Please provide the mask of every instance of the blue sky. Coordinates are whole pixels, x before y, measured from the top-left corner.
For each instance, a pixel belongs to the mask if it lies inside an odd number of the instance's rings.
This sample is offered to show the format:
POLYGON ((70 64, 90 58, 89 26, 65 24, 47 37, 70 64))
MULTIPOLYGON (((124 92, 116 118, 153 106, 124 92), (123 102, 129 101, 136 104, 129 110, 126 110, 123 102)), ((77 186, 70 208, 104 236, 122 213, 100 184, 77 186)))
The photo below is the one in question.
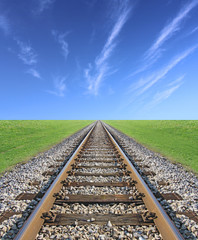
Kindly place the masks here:
POLYGON ((0 0, 0 119, 198 119, 198 0, 171 0, 167 1, 151 0, 32 0, 0 0))

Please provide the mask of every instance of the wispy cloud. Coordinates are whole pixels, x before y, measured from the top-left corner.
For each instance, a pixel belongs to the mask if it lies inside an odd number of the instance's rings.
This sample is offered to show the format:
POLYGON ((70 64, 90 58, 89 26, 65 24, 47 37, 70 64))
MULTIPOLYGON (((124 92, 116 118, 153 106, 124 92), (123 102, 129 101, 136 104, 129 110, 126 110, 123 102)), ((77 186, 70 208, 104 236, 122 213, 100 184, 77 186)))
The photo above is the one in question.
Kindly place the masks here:
POLYGON ((41 13, 45 10, 49 8, 55 1, 56 0, 37 0, 38 2, 38 8, 36 12, 37 13, 41 13))
POLYGON ((129 6, 128 5, 128 1, 121 1, 118 10, 119 14, 116 18, 116 21, 111 31, 110 32, 106 42, 101 52, 96 58, 94 63, 93 64, 89 64, 87 69, 85 69, 85 77, 88 83, 88 87, 89 93, 96 95, 98 94, 98 91, 102 82, 108 73, 108 71, 110 68, 108 65, 108 61, 117 45, 116 40, 121 31, 129 16, 129 14, 131 10, 129 6))
MULTIPOLYGON (((166 25, 164 27, 160 32, 158 36, 149 49, 144 53, 142 63, 143 61, 143 65, 141 66, 136 70, 132 73, 131 73, 129 77, 132 77, 139 73, 143 72, 153 65, 160 57, 165 49, 163 46, 170 38, 174 36, 174 34, 180 30, 182 26, 183 21, 187 18, 191 10, 192 11, 198 4, 198 0, 194 0, 190 1, 182 7, 174 18, 166 25)), ((195 32, 198 29, 194 29, 195 32)))
POLYGON ((107 66, 103 65, 105 66, 100 67, 100 69, 98 69, 96 73, 92 75, 91 72, 96 71, 94 70, 92 71, 93 68, 92 67, 90 63, 89 68, 85 69, 85 76, 87 80, 88 84, 88 87, 89 93, 96 95, 98 94, 98 90, 103 79, 104 78, 107 71, 107 66))
POLYGON ((160 92, 157 92, 154 96, 152 102, 150 103, 150 107, 152 107, 169 98, 183 83, 182 81, 184 77, 185 76, 182 76, 180 77, 168 85, 169 87, 169 88, 160 92))
POLYGON ((19 59, 22 60, 24 64, 31 66, 36 64, 37 62, 37 55, 34 51, 34 50, 30 45, 18 40, 16 40, 17 43, 20 49, 19 53, 18 54, 19 59))
POLYGON ((33 68, 31 68, 26 72, 36 78, 41 79, 40 73, 35 69, 33 68))
POLYGON ((178 84, 179 83, 184 79, 185 75, 183 75, 181 76, 175 80, 169 83, 168 86, 172 86, 178 84))
POLYGON ((195 0, 188 2, 186 5, 181 8, 179 12, 174 19, 165 26, 161 31, 159 35, 152 45, 148 50, 145 55, 145 59, 150 60, 154 59, 156 60, 160 55, 162 50, 161 49, 162 45, 169 39, 178 31, 181 29, 181 24, 188 15, 192 9, 196 7, 198 4, 198 0, 195 0))
POLYGON ((198 26, 194 28, 189 34, 190 35, 198 31, 198 26))
POLYGON ((23 42, 17 39, 14 39, 16 42, 19 48, 19 50, 17 54, 18 58, 26 65, 30 67, 29 68, 26 72, 27 73, 38 79, 40 79, 42 78, 37 69, 36 71, 36 66, 38 61, 37 59, 37 55, 34 50, 31 46, 32 45, 23 42))
POLYGON ((65 96, 66 84, 65 85, 66 78, 64 77, 56 77, 54 80, 54 90, 47 90, 48 93, 61 97, 64 97, 65 96))
POLYGON ((133 91, 139 89, 137 95, 139 95, 143 93, 153 86, 156 83, 160 80, 164 78, 169 72, 170 71, 178 64, 197 49, 198 45, 196 45, 183 52, 177 56, 168 64, 164 67, 158 71, 150 75, 149 77, 140 79, 139 81, 131 86, 131 91, 133 91))
POLYGON ((62 50, 62 53, 65 58, 66 59, 67 59, 69 52, 68 44, 66 40, 65 39, 68 34, 69 33, 60 34, 56 33, 58 32, 53 30, 52 33, 52 34, 56 40, 60 45, 62 50))
POLYGON ((0 29, 5 33, 3 34, 8 35, 10 32, 10 24, 8 18, 4 15, 0 15, 0 29))

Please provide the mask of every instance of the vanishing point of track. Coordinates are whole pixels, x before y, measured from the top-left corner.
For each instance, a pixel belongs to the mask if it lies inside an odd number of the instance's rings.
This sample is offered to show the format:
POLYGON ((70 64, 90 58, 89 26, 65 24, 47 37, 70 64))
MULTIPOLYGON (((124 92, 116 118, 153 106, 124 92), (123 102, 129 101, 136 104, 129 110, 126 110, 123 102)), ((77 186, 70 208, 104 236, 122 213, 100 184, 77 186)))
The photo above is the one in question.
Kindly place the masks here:
POLYGON ((79 146, 70 158, 40 201, 15 238, 18 240, 35 239, 43 225, 52 226, 59 226, 92 224, 96 224, 100 225, 109 223, 111 226, 118 225, 122 226, 130 225, 134 226, 139 225, 147 226, 154 225, 156 226, 163 239, 184 239, 163 209, 146 184, 106 127, 103 123, 98 121, 91 129, 79 146), (64 204, 72 204, 77 203, 86 205, 91 204, 120 204, 118 203, 131 204, 135 207, 141 205, 146 206, 141 213, 111 214, 96 213, 78 214, 57 213, 51 210, 54 205, 58 205, 64 208, 64 204), (72 187, 79 188, 88 186, 94 187, 93 194, 69 194, 66 190, 72 187), (129 191, 122 194, 99 194, 97 189, 105 187, 118 188, 124 188, 129 191))

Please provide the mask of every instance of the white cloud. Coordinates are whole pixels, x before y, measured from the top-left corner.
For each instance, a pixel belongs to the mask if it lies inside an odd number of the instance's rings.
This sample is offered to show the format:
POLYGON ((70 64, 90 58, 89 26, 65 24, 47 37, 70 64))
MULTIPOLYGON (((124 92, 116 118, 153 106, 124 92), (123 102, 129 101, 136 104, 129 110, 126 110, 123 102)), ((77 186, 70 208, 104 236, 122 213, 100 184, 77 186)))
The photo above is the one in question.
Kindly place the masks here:
MULTIPOLYGON (((143 59, 143 66, 139 67, 139 68, 129 75, 129 78, 134 76, 139 73, 143 72, 153 65, 159 58, 164 50, 164 47, 162 50, 162 47, 166 41, 170 39, 173 35, 181 29, 183 21, 187 18, 190 11, 194 9, 198 4, 198 0, 192 0, 194 1, 189 1, 187 4, 182 7, 178 13, 160 32, 157 38, 152 45, 145 53, 143 59)), ((196 31, 197 31, 197 28, 194 28, 191 34, 196 31)))
POLYGON ((35 69, 34 68, 30 68, 27 72, 27 73, 32 75, 32 76, 36 78, 41 79, 40 73, 35 69))
POLYGON ((64 77, 56 77, 54 81, 54 89, 53 91, 49 90, 46 91, 49 93, 60 97, 64 97, 65 95, 66 86, 65 82, 66 78, 64 77))
POLYGON ((0 15, 0 29, 5 33, 3 34, 7 34, 6 35, 10 33, 10 24, 8 18, 4 15, 0 15))
POLYGON ((175 80, 169 83, 168 86, 172 86, 178 83, 179 83, 184 79, 185 75, 183 75, 181 76, 175 80))
POLYGON ((168 99, 173 93, 174 92, 183 84, 182 79, 183 81, 184 76, 181 76, 170 84, 168 85, 172 87, 170 87, 167 89, 163 91, 159 92, 154 95, 153 100, 151 103, 152 106, 158 104, 164 100, 168 99), (176 85, 174 84, 177 83, 176 85))
POLYGON ((55 1, 56 0, 37 0, 38 2, 38 8, 36 12, 37 13, 41 13, 45 10, 49 8, 55 1))
POLYGON ((68 33, 60 34, 59 35, 56 31, 52 31, 52 34, 60 45, 62 50, 62 53, 65 58, 66 59, 67 59, 69 52, 68 44, 66 40, 65 41, 65 37, 66 37, 68 33))
POLYGON ((150 60, 155 59, 155 60, 160 56, 161 52, 162 51, 160 47, 172 36, 173 36, 175 32, 179 31, 181 27, 181 24, 183 21, 188 15, 190 11, 198 5, 198 0, 194 0, 192 1, 191 1, 187 4, 181 8, 179 12, 174 19, 165 26, 161 31, 158 37, 153 44, 148 50, 145 55, 145 59, 150 60))
POLYGON ((112 52, 116 46, 116 42, 115 44, 114 41, 119 34, 124 25, 127 20, 130 9, 125 8, 118 18, 118 19, 115 24, 105 44, 101 53, 97 58, 96 61, 96 65, 101 65, 110 57, 112 52))
POLYGON ((161 69, 155 73, 146 78, 142 78, 136 83, 131 86, 131 91, 133 91, 139 89, 138 96, 146 91, 156 83, 160 80, 164 78, 169 72, 170 71, 178 64, 197 49, 198 45, 195 46, 190 48, 174 58, 171 62, 161 69))
POLYGON ((16 40, 17 43, 20 49, 20 51, 18 55, 19 59, 23 61, 24 64, 31 66, 36 64, 37 62, 37 56, 33 49, 30 45, 18 40, 16 40))
POLYGON ((198 26, 194 28, 189 34, 190 35, 198 31, 198 26))
POLYGON ((35 68, 37 64, 37 55, 34 50, 31 46, 32 45, 23 42, 15 38, 14 38, 19 48, 19 50, 17 54, 18 57, 24 64, 29 66, 29 69, 25 72, 31 75, 36 78, 40 79, 42 78, 40 74, 35 68))
POLYGON ((108 64, 108 60, 111 56, 116 46, 117 45, 115 41, 122 29, 128 18, 131 9, 130 9, 128 5, 128 1, 121 1, 118 10, 119 14, 120 15, 116 16, 116 21, 113 28, 109 34, 109 35, 105 44, 100 54, 96 57, 95 62, 94 64, 89 64, 87 69, 85 69, 84 74, 85 72, 85 77, 88 83, 88 87, 89 93, 96 95, 97 95, 102 82, 108 73, 109 68, 108 64))

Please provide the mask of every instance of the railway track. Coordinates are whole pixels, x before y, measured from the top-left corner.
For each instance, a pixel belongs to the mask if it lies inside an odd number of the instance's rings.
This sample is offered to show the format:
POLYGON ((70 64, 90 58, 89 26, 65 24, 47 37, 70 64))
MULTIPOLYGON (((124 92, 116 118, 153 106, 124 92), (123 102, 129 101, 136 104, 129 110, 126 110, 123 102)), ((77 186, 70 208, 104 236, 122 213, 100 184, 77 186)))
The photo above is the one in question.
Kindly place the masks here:
POLYGON ((183 239, 179 232, 139 174, 117 143, 103 123, 97 122, 89 132, 66 164, 22 227, 15 239, 108 239, 183 239), (138 233, 142 232, 142 238, 139 237, 138 233), (84 234, 88 228, 89 235, 84 234), (127 235, 125 234, 127 228, 127 235))

